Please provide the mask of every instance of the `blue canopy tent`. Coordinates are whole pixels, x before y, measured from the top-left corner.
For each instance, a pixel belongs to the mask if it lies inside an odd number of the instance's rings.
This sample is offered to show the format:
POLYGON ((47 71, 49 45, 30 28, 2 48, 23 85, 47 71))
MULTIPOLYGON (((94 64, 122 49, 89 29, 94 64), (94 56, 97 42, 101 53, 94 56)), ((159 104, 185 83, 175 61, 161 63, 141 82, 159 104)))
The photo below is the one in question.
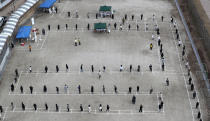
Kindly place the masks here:
POLYGON ((41 8, 49 8, 57 1, 55 0, 46 0, 38 7, 41 8))
POLYGON ((22 26, 21 29, 20 27, 16 36, 17 39, 24 39, 29 38, 32 26, 22 26))

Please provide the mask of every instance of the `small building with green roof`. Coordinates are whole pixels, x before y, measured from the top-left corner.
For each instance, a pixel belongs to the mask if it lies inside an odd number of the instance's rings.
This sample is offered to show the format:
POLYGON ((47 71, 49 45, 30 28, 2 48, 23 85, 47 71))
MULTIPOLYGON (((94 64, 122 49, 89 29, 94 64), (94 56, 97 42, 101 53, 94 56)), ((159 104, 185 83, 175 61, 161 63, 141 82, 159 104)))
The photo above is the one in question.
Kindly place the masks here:
POLYGON ((97 32, 106 32, 107 31, 107 27, 106 23, 102 23, 100 22, 98 23, 94 23, 94 31, 97 32))
POLYGON ((102 17, 110 16, 110 18, 113 13, 112 8, 112 6, 108 6, 104 5, 106 6, 100 6, 99 11, 99 15, 102 17))

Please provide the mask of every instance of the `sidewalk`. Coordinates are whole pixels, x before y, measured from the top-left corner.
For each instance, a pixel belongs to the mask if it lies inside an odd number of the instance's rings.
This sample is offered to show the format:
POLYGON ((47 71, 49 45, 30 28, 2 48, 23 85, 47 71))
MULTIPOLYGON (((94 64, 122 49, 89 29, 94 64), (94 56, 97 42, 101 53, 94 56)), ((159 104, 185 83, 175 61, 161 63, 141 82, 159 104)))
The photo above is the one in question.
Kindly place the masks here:
POLYGON ((5 9, 0 10, 0 15, 3 16, 9 16, 13 10, 17 10, 17 8, 18 8, 27 0, 14 0, 14 2, 12 2, 4 8, 5 9))

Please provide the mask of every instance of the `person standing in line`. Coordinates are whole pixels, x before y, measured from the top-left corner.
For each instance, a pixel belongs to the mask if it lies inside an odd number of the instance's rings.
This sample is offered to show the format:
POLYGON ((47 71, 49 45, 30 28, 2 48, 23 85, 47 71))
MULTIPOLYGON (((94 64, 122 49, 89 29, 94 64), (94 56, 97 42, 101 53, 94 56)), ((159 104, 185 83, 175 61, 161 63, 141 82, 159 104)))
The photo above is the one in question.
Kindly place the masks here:
POLYGON ((149 65, 149 69, 152 73, 152 64, 149 65))
POLYGON ((123 70, 123 66, 121 64, 120 66, 120 72, 124 71, 123 70))
POLYGON ((60 25, 58 23, 57 28, 57 30, 60 30, 60 25))
POLYGON ((143 20, 143 14, 141 14, 141 20, 143 20))
POLYGON ((191 91, 195 90, 194 89, 194 84, 192 82, 191 87, 191 91))
POLYGON ((68 28, 68 24, 66 24, 66 31, 68 28))
POLYGON ((15 69, 16 78, 17 77, 19 77, 18 69, 15 69))
POLYGON ((11 87, 11 92, 14 92, 14 84, 12 82, 11 87))
POLYGON ((152 35, 152 40, 156 39, 155 38, 153 32, 152 35))
POLYGON ((68 91, 68 87, 65 83, 64 87, 64 91, 67 95, 68 91))
POLYGON ((78 39, 77 42, 78 40, 78 45, 81 45, 80 38, 78 38, 78 39))
POLYGON ((139 25, 137 23, 137 27, 136 25, 137 28, 137 31, 139 31, 139 25))
POLYGON ((57 7, 55 7, 55 13, 59 12, 58 11, 57 7))
POLYGON ((80 105, 80 111, 82 112, 83 111, 83 107, 81 103, 80 105))
POLYGON ((23 93, 23 86, 21 84, 20 89, 22 95, 23 93))
POLYGON ((34 110, 37 111, 37 105, 35 104, 33 104, 34 110))
POLYGON ((78 26, 77 23, 75 26, 75 27, 77 31, 78 26))
POLYGON ((122 24, 120 24, 120 31, 122 31, 122 24))
POLYGON ((201 115, 200 110, 197 115, 197 118, 200 119, 201 115))
POLYGON ((31 74, 32 70, 32 67, 30 65, 29 67, 29 71, 31 74))
POLYGON ((165 16, 161 16, 161 19, 163 23, 164 17, 165 16))
POLYGON ((137 68, 137 72, 140 72, 140 65, 138 65, 137 68))
POLYGON ((100 104, 99 107, 99 112, 102 112, 102 104, 100 104))
POLYGON ((188 80, 188 84, 191 85, 192 80, 191 75, 188 80))
POLYGON ((199 105, 199 102, 196 102, 196 107, 195 105, 196 109, 198 109, 199 105))
POLYGON ((91 65, 91 71, 94 72, 94 67, 95 66, 91 65))
POLYGON ((153 44, 151 42, 150 44, 150 50, 154 49, 153 48, 153 44))
POLYGON ((90 24, 88 22, 87 29, 90 30, 90 24))
POLYGON ((171 23, 173 23, 173 17, 171 15, 171 23))
POLYGON ((90 105, 88 105, 88 112, 89 114, 92 110, 90 105))
POLYGON ((99 81, 101 78, 101 71, 99 70, 98 75, 99 81))
POLYGON ((71 15, 70 11, 68 11, 68 17, 72 16, 71 15))
POLYGON ((130 31, 131 26, 129 23, 128 28, 130 31))
POLYGON ((152 94, 153 90, 152 86, 149 92, 149 94, 152 94))
POLYGON ((14 105, 12 101, 11 103, 11 109, 13 112, 14 109, 14 105))
POLYGON ((114 90, 116 94, 118 93, 117 88, 116 84, 115 86, 114 84, 114 90))
POLYGON ((130 73, 132 70, 132 65, 130 65, 130 73))
POLYGON ((46 93, 47 92, 47 88, 45 84, 43 87, 43 92, 46 93))
POLYGON ((56 91, 58 95, 59 93, 59 87, 56 87, 56 91))
POLYGON ((134 15, 132 15, 132 20, 134 20, 134 15))
POLYGON ((69 70, 69 67, 67 63, 66 65, 66 72, 70 71, 69 70))
POLYGON ((169 79, 167 77, 166 82, 166 86, 169 86, 169 79))
POLYGON ((45 110, 48 110, 48 106, 46 102, 45 105, 45 110))
POLYGON ((137 86, 137 93, 139 93, 139 86, 137 86))
POLYGON ((3 113, 3 108, 0 104, 0 113, 3 113))
POLYGON ((135 95, 133 95, 132 100, 132 104, 135 104, 136 103, 136 99, 135 95))
POLYGON ((22 101, 22 105, 21 103, 22 107, 22 110, 25 111, 25 105, 22 101))
POLYGON ((81 72, 83 72, 83 64, 81 64, 80 69, 81 72))
POLYGON ((193 94, 193 99, 197 98, 196 97, 196 91, 194 91, 193 94))
POLYGON ((102 90, 105 95, 105 86, 103 84, 102 90))
POLYGON ((109 112, 110 108, 110 107, 107 103, 107 107, 106 112, 109 112))
POLYGON ((57 64, 56 66, 56 72, 58 73, 59 72, 59 68, 57 64))
POLYGON ((77 46, 78 42, 77 38, 75 38, 74 45, 75 46, 77 46))
POLYGON ((132 91, 132 87, 129 87, 128 95, 129 93, 130 95, 132 91))
POLYGON ((98 19, 98 13, 96 13, 96 19, 98 19))
POLYGON ((33 86, 30 86, 29 88, 30 90, 31 95, 33 92, 33 86))
POLYGON ((31 52, 32 51, 32 47, 29 43, 29 47, 27 48, 29 48, 29 52, 31 52))
POLYGON ((127 20, 127 14, 125 14, 125 20, 127 20))
POLYGON ((160 38, 159 40, 158 38, 158 46, 160 46, 161 42, 160 38))
POLYGON ((17 83, 17 77, 14 78, 14 83, 17 83))
POLYGON ((59 107, 57 103, 56 106, 56 112, 59 112, 59 107))
POLYGON ((116 21, 114 24, 115 31, 117 27, 116 21))
POLYGON ((45 67, 45 73, 49 72, 48 71, 48 67, 46 65, 45 67))
POLYGON ((50 25, 48 25, 48 29, 50 32, 50 25))
POLYGON ((95 87, 91 86, 91 91, 92 95, 94 92, 94 88, 95 87))
POLYGON ((81 94, 81 86, 79 84, 78 89, 79 94, 81 94))
POLYGON ((42 35, 45 35, 45 29, 43 27, 42 31, 42 35))
POLYGON ((70 110, 69 108, 69 104, 67 104, 67 112, 71 111, 70 110))
POLYGON ((162 71, 164 71, 165 67, 164 63, 162 63, 162 71))
POLYGON ((148 24, 146 24, 146 25, 145 28, 146 26, 146 31, 148 31, 148 24))
POLYGON ((106 68, 107 67, 103 66, 103 72, 105 72, 106 68))
POLYGON ((143 105, 141 103, 139 110, 139 112, 143 112, 143 105))

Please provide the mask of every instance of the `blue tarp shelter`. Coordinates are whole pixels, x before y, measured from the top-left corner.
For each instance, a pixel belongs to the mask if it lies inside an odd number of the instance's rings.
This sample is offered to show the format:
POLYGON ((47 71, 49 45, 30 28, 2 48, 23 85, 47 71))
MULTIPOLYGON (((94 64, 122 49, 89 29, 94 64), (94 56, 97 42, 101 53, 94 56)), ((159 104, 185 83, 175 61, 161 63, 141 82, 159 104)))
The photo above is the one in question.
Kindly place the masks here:
POLYGON ((21 29, 20 27, 16 36, 17 39, 20 39, 29 38, 32 26, 22 26, 21 29))
POLYGON ((55 0, 46 0, 38 7, 41 8, 49 8, 57 1, 55 0))

